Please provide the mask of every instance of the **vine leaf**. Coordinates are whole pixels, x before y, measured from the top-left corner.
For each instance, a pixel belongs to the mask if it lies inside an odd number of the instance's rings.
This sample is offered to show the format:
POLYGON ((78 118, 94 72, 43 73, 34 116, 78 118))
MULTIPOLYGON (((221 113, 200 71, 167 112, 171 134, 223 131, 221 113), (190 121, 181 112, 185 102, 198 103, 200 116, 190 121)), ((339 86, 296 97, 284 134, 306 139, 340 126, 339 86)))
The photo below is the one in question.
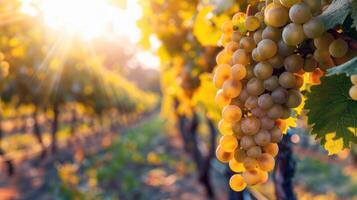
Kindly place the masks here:
POLYGON ((220 28, 224 22, 229 20, 229 17, 225 15, 217 16, 213 14, 214 5, 209 5, 204 7, 199 11, 194 24, 193 31, 194 34, 198 41, 204 46, 216 46, 218 41, 222 34, 220 30, 220 28))
POLYGON ((311 90, 307 95, 307 100, 304 109, 309 110, 308 115, 308 123, 313 126, 312 134, 316 135, 316 138, 321 140, 322 145, 325 145, 327 141, 327 136, 333 134, 334 136, 333 140, 343 139, 343 147, 349 147, 350 143, 357 143, 357 101, 354 101, 349 97, 348 92, 352 84, 348 77, 341 75, 334 75, 336 76, 323 77, 321 80, 321 85, 313 86, 312 85, 311 90))
POLYGON ((348 75, 349 76, 354 75, 352 74, 357 74, 357 57, 354 57, 354 58, 343 64, 336 67, 332 68, 328 70, 328 76, 341 74, 344 73, 348 75))
POLYGON ((320 18, 323 22, 325 26, 325 30, 331 29, 335 27, 338 24, 343 24, 346 18, 349 14, 351 10, 351 5, 353 0, 334 0, 327 10, 322 13, 318 18, 320 18))

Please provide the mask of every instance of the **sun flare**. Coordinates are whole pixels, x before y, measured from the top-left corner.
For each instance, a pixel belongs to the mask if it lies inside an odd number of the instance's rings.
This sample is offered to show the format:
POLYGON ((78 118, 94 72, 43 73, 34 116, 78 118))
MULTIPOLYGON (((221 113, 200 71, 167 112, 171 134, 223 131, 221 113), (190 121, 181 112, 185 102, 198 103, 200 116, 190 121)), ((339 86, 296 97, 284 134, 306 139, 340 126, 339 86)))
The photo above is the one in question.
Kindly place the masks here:
POLYGON ((38 14, 42 15, 45 24, 56 31, 64 32, 69 34, 78 35, 85 39, 92 39, 108 33, 113 33, 129 37, 134 42, 140 38, 140 33, 135 22, 141 17, 141 11, 139 6, 136 1, 127 1, 126 8, 121 8, 112 4, 106 0, 23 0, 23 11, 30 14, 38 14), (37 9, 40 13, 36 13, 37 9))

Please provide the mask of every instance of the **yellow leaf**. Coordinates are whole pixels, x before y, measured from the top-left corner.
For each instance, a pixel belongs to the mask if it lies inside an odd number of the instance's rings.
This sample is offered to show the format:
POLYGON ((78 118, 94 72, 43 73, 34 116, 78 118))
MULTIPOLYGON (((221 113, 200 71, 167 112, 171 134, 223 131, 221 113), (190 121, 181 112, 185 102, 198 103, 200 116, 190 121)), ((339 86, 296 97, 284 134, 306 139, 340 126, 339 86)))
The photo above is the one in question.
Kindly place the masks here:
POLYGON ((194 24, 194 28, 193 32, 196 37, 201 44, 205 46, 216 46, 218 41, 220 39, 222 32, 221 34, 220 28, 224 22, 229 20, 229 17, 226 15, 215 16, 212 12, 214 8, 213 4, 202 8, 199 12, 197 16, 196 20, 194 24))
POLYGON ((336 140, 330 139, 332 140, 327 140, 324 146, 324 148, 328 151, 328 155, 331 155, 336 154, 342 151, 343 149, 343 140, 344 139, 340 138, 336 140))

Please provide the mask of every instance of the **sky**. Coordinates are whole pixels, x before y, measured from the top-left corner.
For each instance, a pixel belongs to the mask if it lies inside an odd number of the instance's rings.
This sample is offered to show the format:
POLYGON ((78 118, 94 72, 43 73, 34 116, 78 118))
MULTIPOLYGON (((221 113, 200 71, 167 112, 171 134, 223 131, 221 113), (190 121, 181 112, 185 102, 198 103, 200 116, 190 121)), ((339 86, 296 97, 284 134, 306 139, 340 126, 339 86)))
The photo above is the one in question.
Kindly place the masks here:
MULTIPOLYGON (((118 37, 124 37, 134 45, 138 45, 140 37, 140 31, 135 22, 142 16, 142 11, 140 6, 136 0, 128 0, 124 9, 113 5, 104 0, 22 0, 23 4, 22 9, 25 13, 34 15, 37 13, 36 6, 41 12, 44 17, 46 26, 55 30, 66 30, 67 32, 81 36, 85 40, 89 41, 93 39, 107 34, 107 30, 108 24, 111 24, 112 32, 118 37)), ((159 68, 159 59, 150 51, 139 50, 136 57, 143 67, 150 68, 159 68)), ((159 45, 157 40, 153 40, 155 49, 159 45)))

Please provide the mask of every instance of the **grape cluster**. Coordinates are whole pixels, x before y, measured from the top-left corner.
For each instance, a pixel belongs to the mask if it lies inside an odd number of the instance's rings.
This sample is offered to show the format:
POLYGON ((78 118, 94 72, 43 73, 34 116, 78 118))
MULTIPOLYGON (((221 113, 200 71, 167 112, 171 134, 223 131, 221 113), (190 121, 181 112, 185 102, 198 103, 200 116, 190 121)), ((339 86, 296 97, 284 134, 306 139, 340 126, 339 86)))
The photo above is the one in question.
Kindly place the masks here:
MULTIPOLYGON (((304 83, 303 73, 311 73, 312 82, 318 83, 325 70, 347 61, 346 56, 349 47, 344 40, 336 38, 333 34, 326 32, 324 25, 316 15, 321 14, 322 6, 320 0, 276 0, 257 3, 255 10, 259 10, 255 14, 239 12, 233 16, 232 20, 223 24, 222 31, 221 43, 224 48, 216 57, 217 66, 214 73, 213 81, 218 90, 214 101, 222 108, 222 118, 218 125, 221 136, 216 152, 217 159, 224 163, 229 163, 230 169, 236 173, 230 180, 230 187, 236 191, 241 191, 248 185, 254 185, 266 182, 268 178, 268 173, 274 169, 275 161, 274 157, 278 154, 278 142, 282 141, 284 127, 282 122, 290 117, 293 109, 298 107, 302 102, 302 96, 300 89, 304 83), (239 24, 243 16, 245 20, 243 26, 246 30, 240 30, 241 24, 239 24)), ((351 93, 356 96, 356 85, 351 93)))
POLYGON ((349 78, 351 78, 351 81, 353 85, 350 89, 349 92, 350 97, 354 100, 357 101, 357 75, 353 75, 349 78))

